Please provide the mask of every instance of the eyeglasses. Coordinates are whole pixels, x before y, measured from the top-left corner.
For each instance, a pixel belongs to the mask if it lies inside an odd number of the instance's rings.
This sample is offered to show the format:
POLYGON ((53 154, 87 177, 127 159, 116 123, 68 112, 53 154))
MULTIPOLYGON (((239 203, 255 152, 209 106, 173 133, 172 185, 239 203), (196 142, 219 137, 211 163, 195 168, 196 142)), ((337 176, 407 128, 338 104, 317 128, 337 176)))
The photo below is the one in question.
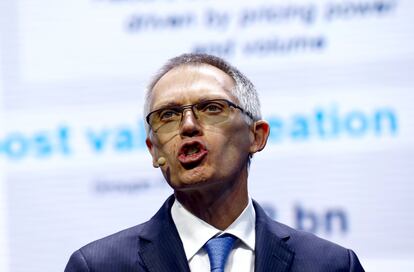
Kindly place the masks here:
POLYGON ((178 130, 183 117, 183 114, 186 109, 191 109, 195 117, 201 125, 212 125, 220 123, 228 119, 231 111, 231 107, 239 110, 248 116, 253 120, 253 116, 239 106, 225 99, 216 99, 212 100, 208 100, 197 103, 196 104, 163 108, 153 111, 147 115, 146 120, 147 122, 155 133, 166 133, 176 131, 178 130))

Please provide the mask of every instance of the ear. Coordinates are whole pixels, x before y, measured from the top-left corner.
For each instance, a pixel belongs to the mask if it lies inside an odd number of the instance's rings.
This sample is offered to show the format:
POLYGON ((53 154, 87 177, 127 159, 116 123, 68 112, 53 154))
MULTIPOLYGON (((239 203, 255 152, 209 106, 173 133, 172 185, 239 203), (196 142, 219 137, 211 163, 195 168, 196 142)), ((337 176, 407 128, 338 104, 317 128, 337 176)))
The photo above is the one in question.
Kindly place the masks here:
POLYGON ((269 124, 265 121, 264 120, 260 120, 255 122, 252 126, 252 131, 251 129, 252 135, 250 149, 250 153, 253 154, 262 150, 266 145, 270 132, 270 128, 269 124))
POLYGON ((156 156, 155 152, 155 149, 153 144, 151 140, 148 135, 145 141, 145 142, 150 153, 153 159, 153 164, 155 161, 156 156))

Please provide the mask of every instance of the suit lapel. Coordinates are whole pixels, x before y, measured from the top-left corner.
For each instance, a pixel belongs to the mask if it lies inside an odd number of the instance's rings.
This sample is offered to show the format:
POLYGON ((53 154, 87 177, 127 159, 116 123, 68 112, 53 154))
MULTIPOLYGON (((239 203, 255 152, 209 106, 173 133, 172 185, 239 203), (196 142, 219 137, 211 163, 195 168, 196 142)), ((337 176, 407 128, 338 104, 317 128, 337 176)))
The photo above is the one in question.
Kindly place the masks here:
MULTIPOLYGON (((139 239, 139 254, 149 272, 185 271, 190 271, 183 246, 169 212, 175 197, 171 196, 154 216, 144 227, 139 239)), ((284 242, 289 239, 289 235, 279 228, 277 223, 270 219, 259 205, 253 200, 256 214, 256 237, 255 260, 255 272, 265 272, 269 271, 276 272, 286 272, 290 270, 294 259, 294 251, 284 242)))
POLYGON ((277 223, 273 221, 268 217, 260 206, 255 201, 254 204, 256 215, 256 238, 255 261, 255 272, 269 271, 276 272, 284 272, 289 271, 294 259, 294 251, 288 247, 285 241, 289 240, 289 235, 278 229, 277 223))
POLYGON ((150 272, 182 271, 190 271, 183 246, 170 214, 170 209, 174 200, 172 195, 164 204, 154 217, 147 223, 139 239, 139 253, 145 265, 150 272))

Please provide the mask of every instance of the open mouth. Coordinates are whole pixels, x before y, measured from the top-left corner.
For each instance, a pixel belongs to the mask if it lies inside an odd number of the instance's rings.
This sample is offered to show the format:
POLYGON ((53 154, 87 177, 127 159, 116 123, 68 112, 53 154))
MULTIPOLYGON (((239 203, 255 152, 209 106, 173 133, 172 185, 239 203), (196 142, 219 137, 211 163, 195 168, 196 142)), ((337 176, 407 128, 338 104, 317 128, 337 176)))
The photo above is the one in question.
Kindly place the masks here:
POLYGON ((198 141, 194 141, 186 143, 180 148, 178 155, 178 159, 182 166, 186 169, 190 169, 196 167, 201 163, 208 152, 205 146, 205 145, 198 141))

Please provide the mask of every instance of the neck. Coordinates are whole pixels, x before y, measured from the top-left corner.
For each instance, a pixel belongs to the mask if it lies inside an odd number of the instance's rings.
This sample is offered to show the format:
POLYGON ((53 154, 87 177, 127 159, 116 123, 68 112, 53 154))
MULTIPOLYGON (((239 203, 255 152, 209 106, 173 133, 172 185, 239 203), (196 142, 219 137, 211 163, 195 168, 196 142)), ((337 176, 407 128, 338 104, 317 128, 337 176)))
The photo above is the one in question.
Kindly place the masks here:
POLYGON ((233 223, 246 207, 248 203, 247 176, 247 168, 241 175, 233 181, 227 182, 218 182, 206 188, 196 190, 180 191, 175 191, 175 196, 182 205, 193 214, 204 221, 218 229, 224 230, 233 223))

